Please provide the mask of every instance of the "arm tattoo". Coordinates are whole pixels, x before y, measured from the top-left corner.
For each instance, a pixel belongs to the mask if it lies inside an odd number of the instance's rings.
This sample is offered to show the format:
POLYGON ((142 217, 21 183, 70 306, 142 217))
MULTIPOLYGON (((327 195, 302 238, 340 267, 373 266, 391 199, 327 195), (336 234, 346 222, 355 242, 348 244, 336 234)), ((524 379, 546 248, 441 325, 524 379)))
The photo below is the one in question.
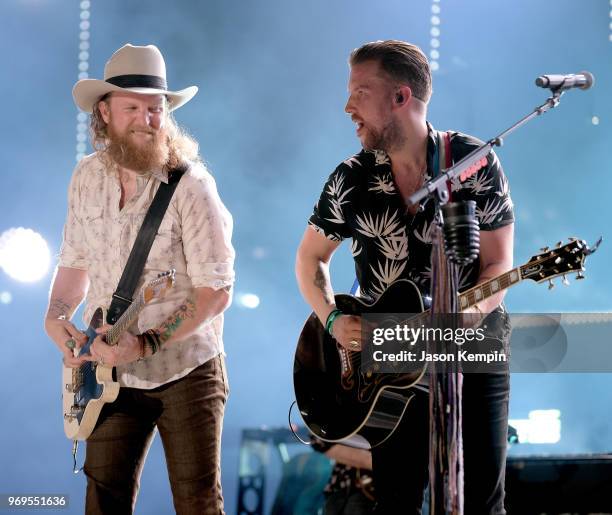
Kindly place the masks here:
POLYGON ((49 305, 47 313, 47 318, 52 318, 56 319, 61 317, 65 317, 66 319, 70 319, 75 308, 74 302, 70 303, 63 299, 55 298, 50 300, 49 305))
POLYGON ((325 301, 331 304, 334 302, 333 296, 331 291, 329 287, 329 282, 323 270, 322 265, 319 265, 315 273, 314 284, 323 294, 325 301))
POLYGON ((156 331, 157 332, 160 345, 161 345, 168 341, 186 319, 194 318, 196 310, 196 305, 195 301, 192 297, 188 297, 170 317, 165 321, 162 324, 156 331))

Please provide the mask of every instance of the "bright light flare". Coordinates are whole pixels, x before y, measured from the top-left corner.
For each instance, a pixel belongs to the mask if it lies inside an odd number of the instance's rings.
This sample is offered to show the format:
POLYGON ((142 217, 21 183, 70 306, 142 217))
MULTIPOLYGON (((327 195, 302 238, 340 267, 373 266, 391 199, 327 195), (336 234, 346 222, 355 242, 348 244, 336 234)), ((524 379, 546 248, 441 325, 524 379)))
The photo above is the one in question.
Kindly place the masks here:
POLYGON ((260 299, 257 295, 250 293, 245 293, 243 294, 239 294, 237 299, 240 306, 250 309, 254 309, 258 307, 260 303, 260 299))
POLYGON ((509 424, 516 428, 520 443, 545 444, 553 444, 558 443, 561 439, 561 414, 560 410, 554 409, 548 410, 534 410, 529 412, 528 419, 518 419, 510 420, 509 424))
POLYGON ((0 236, 0 267, 12 278, 21 282, 35 282, 45 277, 49 270, 51 258, 50 251, 46 241, 40 234, 30 229, 20 227, 6 230, 0 236))

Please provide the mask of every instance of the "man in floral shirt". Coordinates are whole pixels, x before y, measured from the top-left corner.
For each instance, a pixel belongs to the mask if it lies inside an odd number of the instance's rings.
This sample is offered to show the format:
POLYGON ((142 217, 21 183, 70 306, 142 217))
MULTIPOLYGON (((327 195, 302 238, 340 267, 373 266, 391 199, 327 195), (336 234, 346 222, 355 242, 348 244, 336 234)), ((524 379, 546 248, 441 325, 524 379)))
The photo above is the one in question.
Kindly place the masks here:
MULTIPOLYGON (((298 250, 296 272, 301 292, 322 322, 341 346, 352 351, 361 349, 361 317, 342 314, 325 323, 336 308, 329 273, 329 261, 343 239, 351 238, 356 272, 363 294, 375 300, 398 279, 410 279, 427 295, 430 287, 431 228, 434 214, 433 201, 426 201, 419 206, 408 208, 405 200, 433 175, 438 134, 426 120, 427 107, 431 94, 431 74, 426 57, 418 47, 404 42, 391 40, 369 43, 353 51, 350 58, 349 98, 345 110, 356 124, 363 150, 338 166, 325 185, 298 250)), ((465 374, 463 390, 465 513, 505 513, 503 502, 509 387, 509 375, 503 374, 465 374)), ((428 399, 418 391, 400 426, 387 441, 373 449, 373 471, 378 503, 376 513, 393 514, 420 513, 427 478, 428 450, 428 399), (403 473, 397 473, 397 462, 402 464, 403 473)), ((457 181, 451 185, 453 200, 472 200, 476 201, 481 243, 479 259, 460 270, 459 288, 464 289, 501 274, 512 267, 513 235, 513 207, 506 178, 497 157, 491 152, 485 166, 463 183, 457 181)), ((458 161, 481 143, 476 138, 450 131, 452 160, 458 161)), ((499 309, 504 295, 500 292, 479 303, 469 311, 484 314, 499 309)))
MULTIPOLYGON (((98 151, 82 159, 75 168, 68 192, 68 210, 57 270, 53 281, 45 323, 46 332, 63 355, 64 365, 76 369, 89 360, 114 367, 121 389, 115 402, 105 404, 92 434, 88 437, 84 470, 87 479, 86 514, 133 513, 145 459, 157 431, 163 444, 175 509, 178 514, 224 514, 220 468, 221 430, 228 391, 223 342, 223 313, 230 303, 234 278, 234 250, 231 242, 232 218, 219 197, 214 179, 200 159, 197 143, 178 126, 170 113, 187 102, 198 92, 195 86, 174 92, 167 89, 165 60, 157 47, 126 45, 115 52, 105 66, 104 80, 82 79, 74 86, 73 95, 78 107, 91 115, 92 146, 98 151), (100 334, 91 345, 89 354, 78 354, 88 338, 70 320, 80 303, 85 299, 84 320, 86 324, 98 306, 107 310, 145 217, 161 184, 168 183, 174 170, 185 170, 168 206, 138 280, 139 289, 166 270, 175 269, 175 284, 165 297, 148 302, 127 332, 123 332, 116 345, 108 345, 100 334)), ((105 333, 111 328, 103 325, 98 332, 105 333)))

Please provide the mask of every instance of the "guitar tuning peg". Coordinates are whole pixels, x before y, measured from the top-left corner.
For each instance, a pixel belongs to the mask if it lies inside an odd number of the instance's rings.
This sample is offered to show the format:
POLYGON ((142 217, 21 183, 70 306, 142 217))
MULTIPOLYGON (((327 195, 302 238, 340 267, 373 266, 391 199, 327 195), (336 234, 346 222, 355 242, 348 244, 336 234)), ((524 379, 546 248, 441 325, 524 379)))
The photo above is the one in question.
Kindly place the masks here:
POLYGON ((576 275, 576 279, 579 280, 585 279, 585 277, 582 271, 578 271, 576 275))
POLYGON ((569 286, 570 283, 565 274, 564 273, 562 280, 562 284, 565 286, 569 286))
POLYGON ((577 238, 575 237, 570 237, 567 239, 571 242, 573 242, 577 240, 577 238))
POLYGON ((561 247, 563 243, 562 241, 558 241, 556 244, 556 247, 559 248, 561 247))
POLYGON ((554 289, 555 285, 552 280, 553 279, 549 279, 549 283, 548 288, 550 290, 554 289))
POLYGON ((542 253, 543 252, 547 252, 549 249, 549 247, 548 246, 545 246, 540 249, 542 253))

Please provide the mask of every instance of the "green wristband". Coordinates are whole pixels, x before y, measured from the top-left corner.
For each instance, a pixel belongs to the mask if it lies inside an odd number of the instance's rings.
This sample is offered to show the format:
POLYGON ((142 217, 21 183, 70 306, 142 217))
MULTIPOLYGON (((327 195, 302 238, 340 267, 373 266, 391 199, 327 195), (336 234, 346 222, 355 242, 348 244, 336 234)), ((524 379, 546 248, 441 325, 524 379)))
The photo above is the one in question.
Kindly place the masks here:
POLYGON ((328 333, 328 334, 332 335, 332 330, 333 324, 335 320, 338 316, 343 315, 342 311, 338 309, 334 309, 328 316, 326 321, 325 328, 328 333))

